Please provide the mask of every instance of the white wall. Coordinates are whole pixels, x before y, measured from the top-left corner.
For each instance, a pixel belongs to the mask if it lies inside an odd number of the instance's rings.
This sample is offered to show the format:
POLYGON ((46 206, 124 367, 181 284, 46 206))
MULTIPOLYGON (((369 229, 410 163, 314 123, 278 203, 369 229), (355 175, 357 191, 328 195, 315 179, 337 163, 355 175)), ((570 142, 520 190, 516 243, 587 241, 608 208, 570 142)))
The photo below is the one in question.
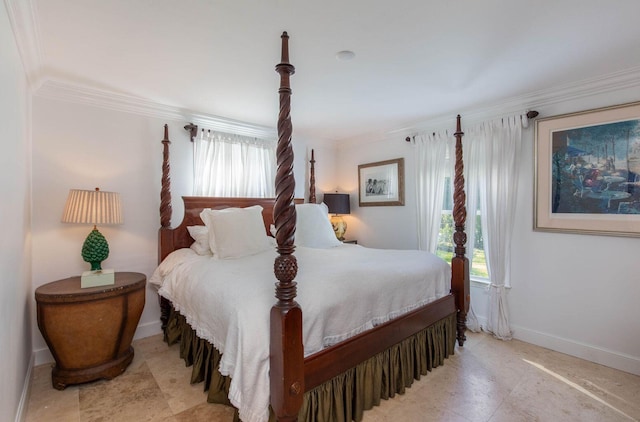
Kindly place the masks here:
POLYGON ((351 215, 343 216, 348 226, 345 238, 350 239, 357 239, 358 243, 368 247, 396 249, 416 249, 418 244, 416 230, 415 183, 413 177, 415 170, 415 163, 413 157, 413 147, 399 137, 396 138, 348 148, 340 148, 338 152, 338 160, 340 192, 350 193, 351 209, 351 215), (392 159, 404 158, 405 168, 405 206, 390 206, 358 207, 358 165, 368 163, 392 159))
MULTIPOLYGON (((524 135, 524 147, 520 161, 521 175, 519 187, 516 226, 513 236, 512 287, 508 294, 512 326, 516 338, 634 373, 640 374, 640 321, 637 317, 637 301, 640 296, 640 239, 616 237, 533 232, 533 153, 534 133, 533 125, 524 135)), ((417 247, 413 148, 401 135, 369 145, 343 144, 338 151, 339 180, 345 190, 352 193, 352 214, 348 218, 348 238, 357 238, 360 244, 375 247, 408 249, 417 247), (405 179, 406 199, 404 207, 377 207, 357 208, 357 165, 370 162, 391 159, 405 157, 405 179)), ((536 108, 543 117, 633 101, 640 98, 640 87, 621 91, 583 97, 576 100, 536 108)), ((487 317, 487 293, 484 288, 472 284, 472 304, 481 321, 487 317)))
MULTIPOLYGON (((103 268, 113 268, 117 271, 136 271, 150 276, 156 263, 160 172, 164 121, 87 106, 47 99, 35 96, 33 107, 34 116, 33 143, 33 289, 46 283, 79 274, 89 268, 80 255, 82 244, 91 226, 64 224, 60 222, 67 195, 71 188, 90 189, 98 187, 102 190, 119 192, 123 204, 124 224, 120 226, 108 226, 98 227, 110 244, 110 256, 103 264, 103 268)), ((147 303, 139 324, 152 334, 159 331, 157 299, 151 289, 147 287, 147 303)), ((33 330, 37 364, 50 360, 50 355, 41 353, 48 349, 34 323, 33 330)), ((175 143, 188 142, 187 133, 176 123, 170 122, 170 134, 175 143)), ((171 179, 177 190, 188 184, 178 174, 171 179)))
POLYGON ((32 352, 30 332, 32 324, 31 315, 33 304, 31 285, 30 261, 31 257, 30 224, 31 207, 30 198, 30 96, 25 74, 11 29, 5 7, 0 6, 0 93, 0 142, 2 152, 0 156, 0 196, 0 229, 2 236, 0 243, 0 267, 2 274, 0 285, 0 339, 3 357, 0 361, 0 371, 3 387, 0 396, 0 421, 18 420, 23 416, 32 352))
MULTIPOLYGON (((640 320, 636 315, 640 293, 640 239, 619 237, 533 232, 533 189, 534 135, 532 130, 527 132, 522 153, 521 182, 519 187, 512 267, 512 291, 508 294, 515 337, 553 349, 640 375, 640 342, 637 335, 640 331, 640 320)), ((622 91, 596 95, 569 102, 537 108, 543 117, 635 101, 640 98, 640 87, 622 91)))
MULTIPOLYGON (((120 226, 98 227, 110 244, 110 256, 103 264, 103 268, 113 268, 119 271, 134 271, 143 273, 150 277, 157 264, 157 232, 159 225, 159 213, 163 125, 168 122, 171 142, 171 176, 173 215, 172 222, 174 226, 180 223, 183 210, 181 195, 192 195, 192 145, 183 127, 188 121, 175 121, 118 111, 36 95, 34 100, 33 167, 33 288, 54 280, 79 274, 89 268, 80 255, 81 245, 92 227, 63 224, 59 221, 70 188, 92 189, 96 187, 121 193, 125 223, 120 226)), ((159 333, 160 328, 157 295, 148 285, 146 305, 136 333, 137 338, 159 333)), ((313 145, 312 141, 296 139, 295 148, 296 197, 305 197, 306 157, 313 145)), ((333 176, 333 149, 316 145, 316 156, 323 156, 323 163, 318 170, 318 178, 325 184, 333 184, 325 180, 333 176)), ((52 360, 35 322, 32 326, 36 362, 41 363, 52 360)))

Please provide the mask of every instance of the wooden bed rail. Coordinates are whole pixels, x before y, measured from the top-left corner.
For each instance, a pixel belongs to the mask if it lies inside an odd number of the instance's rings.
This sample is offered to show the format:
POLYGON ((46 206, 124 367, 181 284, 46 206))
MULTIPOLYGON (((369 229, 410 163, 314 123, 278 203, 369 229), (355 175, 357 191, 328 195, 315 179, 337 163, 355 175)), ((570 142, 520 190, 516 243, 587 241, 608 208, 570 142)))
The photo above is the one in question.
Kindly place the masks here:
POLYGON ((274 264, 274 272, 277 279, 276 288, 277 303, 272 307, 270 321, 270 389, 271 405, 278 421, 296 421, 301 406, 305 390, 304 383, 304 356, 302 338, 302 311, 296 300, 296 284, 294 280, 297 273, 297 261, 294 255, 294 239, 296 220, 296 213, 294 201, 295 182, 293 172, 293 151, 291 143, 292 129, 290 110, 291 106, 290 102, 291 92, 289 78, 295 71, 294 66, 289 63, 288 34, 284 31, 281 37, 282 45, 281 63, 276 66, 276 70, 280 75, 278 128, 276 188, 276 199, 274 207, 274 217, 278 255, 274 264))

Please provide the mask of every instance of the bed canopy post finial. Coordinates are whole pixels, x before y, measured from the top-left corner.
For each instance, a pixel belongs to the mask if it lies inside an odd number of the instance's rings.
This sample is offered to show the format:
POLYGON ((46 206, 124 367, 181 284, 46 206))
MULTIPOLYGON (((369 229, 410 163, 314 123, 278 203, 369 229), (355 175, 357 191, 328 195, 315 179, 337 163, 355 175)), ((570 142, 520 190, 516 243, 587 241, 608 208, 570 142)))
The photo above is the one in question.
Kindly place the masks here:
POLYGON ((466 250, 465 245, 467 240, 467 236, 465 232, 466 214, 466 201, 463 158, 462 139, 464 134, 461 129, 461 116, 457 115, 456 131, 454 135, 456 139, 455 152, 454 193, 453 215, 455 230, 454 236, 455 250, 455 254, 451 261, 452 273, 452 292, 455 297, 456 307, 458 311, 457 320, 457 338, 459 346, 463 346, 466 339, 465 333, 466 329, 466 317, 469 307, 470 297, 469 274, 469 264, 468 259, 465 255, 466 250))
POLYGON ((302 311, 296 300, 296 284, 294 280, 297 273, 297 261, 293 253, 295 249, 294 240, 296 221, 296 213, 294 201, 295 182, 293 172, 292 126, 290 112, 290 99, 291 93, 289 78, 295 71, 294 67, 289 63, 288 34, 283 31, 281 63, 276 66, 276 70, 280 75, 278 129, 276 188, 276 198, 274 206, 274 221, 276 229, 277 250, 279 255, 275 260, 274 271, 277 280, 276 287, 277 303, 272 307, 270 319, 271 326, 270 335, 270 361, 271 405, 278 421, 296 421, 302 402, 304 390, 304 357, 302 339, 302 311))
POLYGON ((317 203, 316 195, 315 182, 315 163, 316 161, 314 157, 314 149, 311 150, 310 169, 310 176, 309 181, 310 179, 309 194, 309 202, 313 204, 317 203))

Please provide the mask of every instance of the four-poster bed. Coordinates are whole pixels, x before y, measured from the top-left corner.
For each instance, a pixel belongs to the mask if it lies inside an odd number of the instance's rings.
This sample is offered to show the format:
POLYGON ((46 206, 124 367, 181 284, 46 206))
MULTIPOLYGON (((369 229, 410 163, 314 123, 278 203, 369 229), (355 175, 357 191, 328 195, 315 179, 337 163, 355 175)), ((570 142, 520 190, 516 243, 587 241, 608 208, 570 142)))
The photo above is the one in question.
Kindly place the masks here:
MULTIPOLYGON (((165 265, 166 258, 182 248, 189 248, 194 241, 189 232, 189 226, 203 226, 201 215, 204 209, 242 208, 261 205, 265 233, 269 233, 271 224, 275 224, 275 241, 277 253, 273 266, 276 282, 276 303, 271 307, 270 319, 268 375, 271 415, 281 421, 308 420, 360 420, 363 411, 377 404, 381 398, 388 398, 400 393, 416 379, 439 364, 453 352, 456 339, 461 347, 465 340, 465 324, 469 301, 468 259, 464 256, 466 237, 464 226, 466 217, 460 120, 458 115, 456 134, 456 164, 454 188, 455 254, 451 262, 450 288, 430 302, 413 306, 407 311, 349 338, 305 355, 305 343, 310 339, 309 330, 303 326, 303 317, 313 319, 312 313, 296 301, 298 266, 295 238, 297 208, 294 198, 293 154, 291 145, 290 90, 289 78, 295 71, 288 58, 288 37, 285 31, 282 36, 282 59, 275 69, 281 76, 278 127, 276 199, 191 197, 183 197, 185 209, 183 220, 178 227, 171 228, 171 199, 169 169, 169 142, 167 125, 164 132, 159 241, 159 261, 165 265), (373 380, 373 387, 363 388, 373 380)), ((205 381, 210 401, 227 402, 233 377, 222 376, 218 370, 223 364, 222 353, 202 338, 191 325, 196 324, 188 314, 186 319, 178 310, 188 309, 188 305, 172 303, 161 295, 168 290, 160 289, 163 329, 168 342, 181 341, 181 357, 194 366, 192 382, 205 381)), ((315 173, 311 168, 310 202, 315 203, 315 173)), ((302 262, 309 262, 309 250, 298 248, 302 262)), ((367 249, 345 244, 342 248, 354 248, 367 249)), ((266 319, 266 315, 253 315, 257 319, 266 319)), ((326 252, 317 251, 318 258, 326 252)))

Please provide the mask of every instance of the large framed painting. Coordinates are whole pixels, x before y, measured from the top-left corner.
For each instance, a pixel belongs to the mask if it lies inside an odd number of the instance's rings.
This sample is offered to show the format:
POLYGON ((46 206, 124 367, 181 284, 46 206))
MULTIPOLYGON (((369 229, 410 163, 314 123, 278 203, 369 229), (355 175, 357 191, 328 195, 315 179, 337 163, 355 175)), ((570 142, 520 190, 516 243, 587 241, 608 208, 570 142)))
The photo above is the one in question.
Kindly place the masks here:
POLYGON ((404 158, 400 158, 390 160, 358 165, 359 183, 359 206, 363 207, 370 206, 385 206, 404 205, 404 158))
POLYGON ((534 230, 553 231, 587 234, 627 236, 640 236, 640 102, 539 119, 536 123, 535 138, 535 195, 534 230))

